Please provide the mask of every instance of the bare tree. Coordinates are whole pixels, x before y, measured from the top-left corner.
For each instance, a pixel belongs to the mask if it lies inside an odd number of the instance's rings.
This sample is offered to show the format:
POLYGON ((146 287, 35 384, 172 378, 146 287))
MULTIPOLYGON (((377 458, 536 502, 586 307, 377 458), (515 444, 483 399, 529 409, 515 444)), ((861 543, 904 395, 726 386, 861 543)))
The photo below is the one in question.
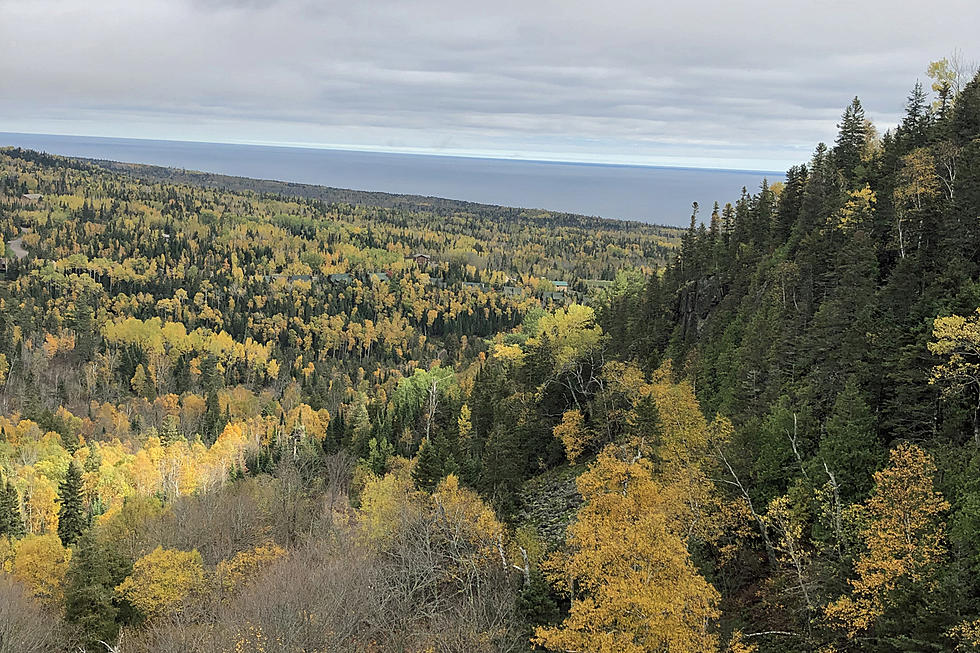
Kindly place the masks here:
POLYGON ((59 643, 60 620, 54 615, 46 613, 10 575, 0 572, 0 653, 38 653, 62 650, 59 643))

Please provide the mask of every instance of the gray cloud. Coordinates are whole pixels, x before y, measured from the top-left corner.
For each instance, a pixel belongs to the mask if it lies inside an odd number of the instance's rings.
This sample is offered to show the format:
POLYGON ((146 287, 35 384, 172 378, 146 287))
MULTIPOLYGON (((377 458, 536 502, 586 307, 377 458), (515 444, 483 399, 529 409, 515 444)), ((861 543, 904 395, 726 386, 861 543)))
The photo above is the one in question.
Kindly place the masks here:
POLYGON ((833 139, 836 119, 852 95, 860 95, 871 117, 887 128, 899 118, 906 95, 927 64, 958 47, 975 47, 975 28, 980 22, 980 4, 959 0, 899 7, 887 0, 803 2, 686 2, 546 0, 479 3, 440 0, 351 2, 299 0, 0 0, 0 120, 4 130, 247 142, 271 142, 618 161, 780 168, 807 155, 817 141, 833 139))

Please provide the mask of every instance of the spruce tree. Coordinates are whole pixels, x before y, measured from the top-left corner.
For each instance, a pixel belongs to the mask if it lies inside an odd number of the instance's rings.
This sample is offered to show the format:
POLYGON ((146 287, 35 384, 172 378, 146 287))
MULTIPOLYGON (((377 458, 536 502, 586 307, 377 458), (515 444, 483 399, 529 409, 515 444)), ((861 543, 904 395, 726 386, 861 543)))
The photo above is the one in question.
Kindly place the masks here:
MULTIPOLYGON (((835 475, 841 497, 848 504, 865 498, 872 487, 873 480, 869 471, 877 469, 883 457, 883 452, 875 442, 874 418, 862 395, 857 378, 851 377, 837 397, 832 412, 826 423, 826 433, 819 445, 819 462, 821 466, 826 463, 828 470, 835 475)), ((817 474, 826 473, 825 469, 818 469, 817 474)))
POLYGON ((368 465, 374 473, 380 476, 384 474, 387 468, 388 461, 394 452, 394 447, 387 438, 383 437, 379 440, 376 438, 371 438, 368 445, 368 465))
POLYGON ((22 537, 25 533, 24 525, 21 516, 19 502, 19 498, 16 490, 9 480, 5 483, 0 485, 0 537, 4 536, 11 537, 22 537))
POLYGON ((909 150, 925 145, 928 137, 927 132, 931 118, 926 94, 920 82, 916 82, 915 86, 906 104, 906 114, 899 129, 901 137, 905 139, 905 147, 909 150))
POLYGON ((838 168, 849 185, 860 176, 858 169, 869 136, 867 123, 864 110, 859 99, 855 97, 846 109, 838 126, 839 131, 834 152, 834 157, 838 168))
POLYGON ((413 480, 418 488, 428 491, 432 491, 443 477, 443 462, 440 458, 438 444, 424 438, 420 448, 417 461, 412 473, 413 480))
POLYGON ((132 562, 123 555, 117 545, 102 541, 91 530, 80 537, 65 578, 64 595, 64 611, 66 620, 78 628, 79 643, 84 650, 94 651, 103 649, 101 642, 114 643, 118 636, 120 625, 128 617, 127 605, 119 603, 114 589, 132 572, 132 562))
POLYGON ((178 419, 172 415, 168 415, 163 420, 160 431, 160 438, 163 445, 168 445, 181 438, 178 427, 178 419))
POLYGON ((65 478, 59 486, 59 495, 61 502, 59 513, 58 534, 64 546, 71 546, 78 540, 85 528, 86 522, 83 499, 82 471, 73 460, 69 466, 65 478))
POLYGON ((209 445, 214 443, 223 428, 222 421, 222 414, 216 389, 211 389, 206 395, 204 416, 202 422, 202 431, 203 441, 209 445))

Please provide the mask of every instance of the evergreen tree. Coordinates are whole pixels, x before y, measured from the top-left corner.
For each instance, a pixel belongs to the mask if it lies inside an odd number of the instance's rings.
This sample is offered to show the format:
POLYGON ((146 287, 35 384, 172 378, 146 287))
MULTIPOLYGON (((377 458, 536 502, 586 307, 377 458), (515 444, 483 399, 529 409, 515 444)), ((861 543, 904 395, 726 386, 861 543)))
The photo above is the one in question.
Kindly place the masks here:
POLYGON ((212 388, 206 395, 204 415, 202 421, 202 431, 203 441, 207 444, 213 444, 224 428, 223 417, 216 389, 212 388))
POLYGON ((132 571, 132 562, 125 557, 116 544, 102 540, 89 530, 79 540, 71 558, 64 584, 64 612, 66 620, 78 628, 79 644, 83 650, 92 651, 102 650, 104 642, 110 645, 115 644, 121 625, 132 616, 132 609, 118 597, 115 589, 132 571))
POLYGON ((906 148, 910 150, 925 145, 928 137, 928 129, 931 118, 926 94, 921 83, 917 82, 906 104, 906 114, 899 129, 901 136, 906 141, 906 148))
POLYGON ((175 416, 171 415, 167 415, 163 420, 160 431, 160 438, 163 445, 168 445, 181 438, 178 426, 179 422, 175 416))
POLYGON ((861 157, 866 147, 869 135, 865 113, 859 98, 855 97, 846 109, 838 126, 839 131, 834 152, 834 158, 838 168, 850 186, 860 176, 858 168, 861 164, 861 157))
POLYGON ((875 429, 874 418, 867 404, 863 398, 856 378, 852 377, 846 383, 844 388, 837 396, 832 413, 826 423, 826 434, 819 444, 817 476, 824 475, 828 470, 835 476, 842 500, 851 503, 864 499, 871 488, 872 477, 868 470, 877 470, 881 452, 875 441, 875 429), (825 463, 827 468, 818 468, 825 463))
POLYGON ((368 465, 374 473, 380 476, 384 474, 387 468, 388 460, 394 453, 394 448, 390 441, 386 438, 377 439, 372 437, 369 441, 368 465))
POLYGON ((8 479, 5 484, 0 484, 0 537, 4 536, 11 537, 22 537, 25 533, 24 523, 21 517, 19 497, 16 490, 8 479))
POLYGON ((75 302, 74 308, 70 325, 75 334, 75 352, 84 360, 90 360, 96 351, 99 331, 95 326, 94 311, 85 297, 81 295, 75 302))
POLYGON ((60 507, 59 512, 58 535, 65 547, 73 545, 81 535, 86 526, 85 512, 83 502, 83 491, 82 472, 78 465, 73 460, 69 466, 65 478, 59 486, 60 507))
POLYGON ((785 185, 779 198, 775 216, 773 221, 772 242, 774 246, 778 246, 788 241, 792 233, 792 229, 798 218, 802 202, 807 176, 807 168, 804 164, 792 167, 788 170, 785 185))
POLYGON ((954 143, 960 146, 965 146, 980 137, 980 72, 971 81, 967 83, 961 92, 957 94, 950 126, 950 130, 954 143))
POLYGON ((428 491, 434 490, 439 481, 445 476, 442 458, 441 460, 438 444, 433 442, 429 439, 424 439, 419 450, 418 457, 412 473, 413 480, 418 488, 428 491))

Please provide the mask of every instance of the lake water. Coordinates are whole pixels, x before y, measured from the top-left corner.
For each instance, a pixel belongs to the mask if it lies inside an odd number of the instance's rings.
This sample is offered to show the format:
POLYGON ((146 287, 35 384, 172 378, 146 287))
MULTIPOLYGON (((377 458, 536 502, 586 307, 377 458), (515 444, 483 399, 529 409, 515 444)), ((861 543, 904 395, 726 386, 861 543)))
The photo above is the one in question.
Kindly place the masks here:
POLYGON ((284 147, 52 135, 0 133, 0 146, 11 145, 55 154, 175 167, 229 175, 303 183, 350 189, 423 195, 509 206, 544 209, 673 225, 688 225, 693 200, 702 205, 702 217, 706 218, 713 202, 735 201, 743 186, 754 192, 766 176, 771 182, 783 178, 783 173, 530 161, 284 147))

